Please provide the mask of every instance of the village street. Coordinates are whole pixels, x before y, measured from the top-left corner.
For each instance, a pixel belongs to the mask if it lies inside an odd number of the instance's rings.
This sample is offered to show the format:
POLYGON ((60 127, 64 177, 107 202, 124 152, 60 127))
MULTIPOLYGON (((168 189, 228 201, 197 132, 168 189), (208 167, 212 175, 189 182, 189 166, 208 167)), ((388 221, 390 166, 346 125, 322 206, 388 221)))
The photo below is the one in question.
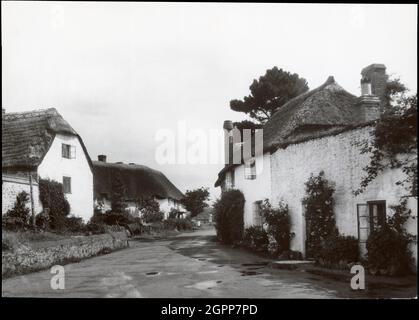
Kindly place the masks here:
POLYGON ((414 295, 415 288, 382 288, 360 292, 351 291, 349 283, 335 280, 301 271, 292 271, 272 269, 265 264, 269 261, 239 249, 222 246, 216 243, 213 228, 189 233, 184 233, 167 240, 131 241, 130 248, 109 254, 95 257, 65 266, 65 290, 52 290, 50 286, 51 275, 49 271, 44 271, 8 279, 2 281, 2 297, 67 297, 71 298, 84 297, 159 298, 188 298, 215 297, 232 298, 356 298, 379 297, 408 297, 414 295))

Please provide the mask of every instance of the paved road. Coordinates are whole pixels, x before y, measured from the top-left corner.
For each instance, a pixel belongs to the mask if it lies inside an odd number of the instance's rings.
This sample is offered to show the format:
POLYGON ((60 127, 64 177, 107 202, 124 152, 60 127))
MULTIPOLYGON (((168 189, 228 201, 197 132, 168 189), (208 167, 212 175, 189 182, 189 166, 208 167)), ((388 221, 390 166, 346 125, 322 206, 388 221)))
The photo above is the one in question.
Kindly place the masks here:
POLYGON ((132 241, 130 248, 65 266, 65 290, 52 290, 50 286, 51 275, 48 270, 8 279, 2 281, 2 296, 39 297, 76 297, 167 298, 205 297, 248 298, 340 298, 349 297, 358 298, 373 297, 412 296, 412 288, 381 288, 378 292, 355 292, 350 290, 349 284, 320 276, 298 271, 275 270, 266 266, 268 261, 244 250, 222 246, 214 242, 214 230, 203 230, 192 233, 186 233, 166 240, 132 241))

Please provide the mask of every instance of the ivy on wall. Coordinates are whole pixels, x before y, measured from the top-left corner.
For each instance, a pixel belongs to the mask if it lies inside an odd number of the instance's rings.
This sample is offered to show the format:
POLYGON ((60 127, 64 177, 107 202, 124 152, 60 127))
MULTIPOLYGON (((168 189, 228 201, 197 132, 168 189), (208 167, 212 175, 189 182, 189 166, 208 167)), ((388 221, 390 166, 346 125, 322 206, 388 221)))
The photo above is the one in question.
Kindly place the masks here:
POLYGON ((405 187, 409 195, 417 198, 417 95, 406 97, 405 95, 406 89, 403 85, 395 86, 392 81, 388 83, 386 97, 393 104, 387 107, 376 124, 371 133, 371 139, 367 139, 361 142, 361 154, 370 154, 370 160, 367 166, 363 168, 365 174, 361 181, 360 186, 353 194, 357 195, 361 194, 371 182, 383 171, 388 168, 393 169, 400 168, 404 174, 404 178, 396 182, 396 184, 405 187))

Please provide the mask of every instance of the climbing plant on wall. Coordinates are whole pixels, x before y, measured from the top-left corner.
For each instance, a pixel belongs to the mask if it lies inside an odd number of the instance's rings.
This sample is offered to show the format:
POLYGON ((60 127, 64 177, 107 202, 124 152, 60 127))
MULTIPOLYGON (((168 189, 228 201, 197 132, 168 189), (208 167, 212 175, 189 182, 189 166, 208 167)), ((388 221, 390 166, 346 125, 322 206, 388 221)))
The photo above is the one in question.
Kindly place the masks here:
POLYGON ((303 204, 305 209, 306 223, 306 252, 307 256, 315 257, 319 255, 322 249, 323 242, 329 237, 337 235, 338 233, 336 226, 333 208, 333 200, 334 186, 325 178, 323 170, 317 175, 311 175, 307 182, 305 183, 306 189, 306 196, 303 200, 303 204))
POLYGON ((368 165, 363 168, 365 174, 361 181, 360 186, 354 193, 356 195, 362 193, 366 188, 379 174, 387 168, 394 169, 399 167, 406 176, 395 183, 404 187, 411 196, 417 197, 417 95, 405 97, 406 88, 403 86, 395 86, 389 83, 387 87, 387 94, 390 105, 385 110, 371 132, 371 138, 361 142, 361 154, 370 154, 370 159, 368 165))

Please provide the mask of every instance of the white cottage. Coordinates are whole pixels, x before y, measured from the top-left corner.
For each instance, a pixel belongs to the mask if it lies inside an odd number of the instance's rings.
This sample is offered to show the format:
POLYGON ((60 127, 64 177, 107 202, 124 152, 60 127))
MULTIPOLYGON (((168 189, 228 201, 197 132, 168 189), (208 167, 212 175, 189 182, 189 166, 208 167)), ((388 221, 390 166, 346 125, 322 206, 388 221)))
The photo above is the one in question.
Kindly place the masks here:
POLYGON ((121 162, 111 163, 106 161, 106 155, 98 155, 98 161, 93 161, 94 173, 94 190, 95 204, 100 205, 103 213, 111 209, 112 187, 115 179, 119 179, 124 188, 124 201, 127 206, 127 210, 133 215, 136 216, 140 214, 137 203, 139 198, 153 198, 160 204, 160 209, 165 215, 166 220, 172 208, 183 211, 184 209, 180 202, 184 195, 162 172, 152 169, 146 166, 133 163, 125 164, 121 162))
MULTIPOLYGON (((263 154, 254 160, 252 169, 248 163, 226 165, 221 171, 215 184, 223 190, 234 188, 241 190, 245 197, 244 219, 245 227, 253 225, 261 225, 260 202, 267 198, 275 205, 282 199, 288 204, 291 216, 292 231, 296 234, 291 243, 291 249, 300 251, 305 255, 306 227, 302 200, 305 196, 305 185, 311 174, 317 175, 323 170, 326 178, 336 184, 334 197, 336 221, 340 233, 358 238, 361 252, 366 253, 365 243, 374 225, 370 223, 374 215, 384 217, 390 213, 389 207, 398 204, 401 198, 407 198, 409 207, 417 217, 417 201, 402 187, 395 184, 404 176, 401 170, 387 170, 379 175, 362 194, 355 196, 352 191, 357 190, 365 173, 362 169, 369 163, 370 154, 361 154, 361 146, 357 143, 370 138, 374 122, 379 117, 387 78, 384 64, 372 64, 361 71, 363 79, 369 79, 371 83, 363 82, 361 96, 357 97, 346 91, 331 77, 321 86, 292 99, 281 108, 263 127, 263 154), (249 169, 253 170, 259 174, 250 174, 249 169)), ((417 219, 408 221, 407 229, 413 234, 417 233, 417 219)), ((412 248, 416 262, 418 256, 415 242, 412 248)), ((232 127, 225 123, 226 132, 232 127)))
POLYGON ((2 214, 13 207, 17 194, 23 190, 32 193, 34 210, 36 214, 43 210, 39 200, 38 178, 54 180, 63 184, 63 189, 70 206, 70 215, 81 217, 87 222, 93 214, 93 178, 92 163, 82 140, 75 130, 65 121, 55 108, 16 113, 8 113, 2 112, 2 214))

